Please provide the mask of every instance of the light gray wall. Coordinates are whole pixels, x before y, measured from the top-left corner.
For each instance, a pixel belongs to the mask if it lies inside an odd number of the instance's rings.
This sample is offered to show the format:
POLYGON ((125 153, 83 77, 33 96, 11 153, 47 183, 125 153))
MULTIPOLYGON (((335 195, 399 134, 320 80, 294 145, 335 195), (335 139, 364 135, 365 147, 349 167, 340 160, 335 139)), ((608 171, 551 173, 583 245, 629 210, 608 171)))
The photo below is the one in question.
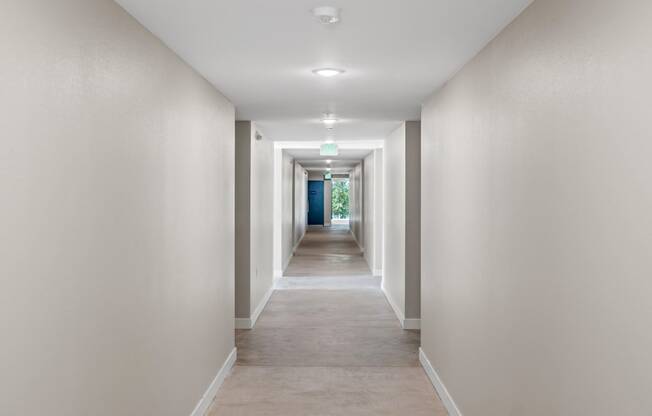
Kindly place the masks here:
POLYGON ((256 123, 252 123, 251 138, 252 145, 251 164, 251 222, 251 301, 250 310, 252 314, 261 304, 266 294, 273 287, 273 229, 274 213, 273 209, 274 199, 274 147, 273 142, 257 129, 256 123), (262 140, 256 140, 256 131, 261 135, 262 140))
POLYGON ((282 211, 281 215, 282 221, 282 249, 283 271, 286 269, 293 254, 294 240, 294 212, 293 208, 294 204, 294 159, 285 151, 283 151, 282 160, 282 211))
POLYGON ((542 415, 606 415, 635 416, 652 414, 652 330, 652 180, 650 120, 652 5, 650 1, 537 0, 423 107, 423 188, 431 191, 423 194, 422 217, 423 348, 465 416, 542 415))
POLYGON ((374 259, 372 268, 372 272, 377 276, 382 276, 383 271, 384 231, 384 176, 383 161, 384 149, 376 149, 374 152, 374 166, 375 178, 373 186, 374 198, 374 219, 373 223, 374 233, 374 239, 375 243, 373 248, 374 252, 374 259))
POLYGON ((234 106, 111 0, 67 0, 63 1, 0 1, 0 92, 0 188, 2 196, 0 207, 0 369, 0 414, 6 415, 101 416, 130 415, 189 415, 234 347, 233 328, 234 290, 234 106))
POLYGON ((256 124, 249 121, 236 121, 236 136, 236 232, 235 241, 236 245, 235 258, 236 265, 235 302, 235 317, 240 318, 250 318, 273 284, 273 240, 274 168, 273 164, 274 154, 273 143, 261 135, 262 140, 256 140, 256 124))
POLYGON ((405 123, 401 123, 399 127, 386 138, 384 148, 384 207, 384 237, 385 244, 383 258, 383 289, 390 300, 401 313, 405 314, 405 188, 405 182, 406 178, 405 167, 406 142, 405 137, 405 123))
POLYGON ((293 210, 294 214, 293 233, 294 237, 293 242, 293 248, 299 243, 305 234, 307 219, 307 191, 308 173, 298 162, 294 161, 294 201, 293 210))
POLYGON ((364 242, 363 217, 363 189, 362 166, 361 162, 350 171, 350 189, 349 193, 350 217, 350 224, 351 230, 360 247, 364 248, 365 240, 364 242))
POLYGON ((235 126, 235 318, 249 318, 251 307, 251 237, 252 227, 251 220, 252 212, 251 201, 252 195, 251 191, 252 173, 252 147, 251 132, 252 126, 250 121, 236 121, 235 126))
POLYGON ((406 319, 420 319, 420 205, 420 121, 406 121, 386 138, 384 150, 384 181, 385 209, 383 215, 385 219, 383 263, 383 288, 389 299, 406 319))
POLYGON ((374 155, 372 151, 370 154, 363 159, 362 164, 363 195, 363 211, 362 215, 363 225, 363 240, 365 243, 365 248, 364 257, 371 270, 373 270, 374 256, 374 226, 374 211, 373 213, 374 206, 373 202, 374 194, 374 155))
POLYGON ((324 183, 324 226, 331 226, 332 208, 332 180, 325 180, 324 183))
POLYGON ((363 179, 363 226, 365 246, 364 256, 368 264, 371 271, 379 277, 382 273, 382 243, 383 222, 382 218, 383 202, 382 192, 383 184, 383 180, 382 149, 375 149, 362 162, 363 171, 362 175, 363 179))
POLYGON ((420 235, 421 229, 421 132, 421 123, 417 121, 408 121, 404 124, 406 129, 405 138, 405 235, 405 317, 409 319, 419 319, 421 314, 420 299, 421 295, 420 291, 421 277, 420 249, 421 239, 420 235))

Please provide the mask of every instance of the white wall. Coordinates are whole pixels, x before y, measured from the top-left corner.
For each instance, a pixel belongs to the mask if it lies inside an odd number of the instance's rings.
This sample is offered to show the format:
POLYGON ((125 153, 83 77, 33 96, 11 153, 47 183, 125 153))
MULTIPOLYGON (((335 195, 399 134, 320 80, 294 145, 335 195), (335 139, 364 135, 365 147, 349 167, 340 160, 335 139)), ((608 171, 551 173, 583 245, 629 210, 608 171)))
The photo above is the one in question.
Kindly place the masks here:
POLYGON ((282 220, 282 255, 283 263, 282 272, 286 269, 293 254, 294 242, 294 159, 286 151, 282 151, 282 220))
POLYGON ((362 166, 362 162, 353 168, 350 173, 350 188, 349 192, 350 222, 351 231, 359 246, 363 249, 365 243, 364 239, 363 220, 363 189, 362 166))
POLYGON ((293 233, 294 237, 293 242, 293 247, 296 248, 305 234, 307 221, 307 208, 308 204, 307 199, 307 191, 308 173, 298 162, 294 161, 294 203, 293 214, 294 212, 293 233))
POLYGON ((363 161, 363 188, 364 192, 363 213, 363 224, 365 247, 364 256, 370 268, 374 275, 378 276, 382 275, 383 225, 383 198, 382 194, 383 180, 382 149, 378 149, 371 152, 363 161))
POLYGON ((324 226, 331 226, 332 208, 332 180, 324 180, 324 226))
POLYGON ((273 208, 274 202, 274 143, 269 139, 257 128, 256 124, 252 122, 251 139, 251 211, 251 314, 260 307, 266 295, 273 285, 273 232, 274 212, 273 208), (262 140, 256 140, 256 131, 261 135, 262 140))
POLYGON ((234 106, 112 1, 69 0, 52 2, 12 1, 0 3, 0 52, 0 115, 0 188, 2 196, 0 207, 0 369, 0 414, 7 415, 170 415, 189 415, 233 349, 234 221, 234 106))
POLYGON ((420 121, 408 121, 403 123, 385 139, 384 156, 384 190, 385 210, 383 214, 385 218, 383 264, 383 288, 398 317, 406 328, 418 328, 420 315, 420 196, 421 188, 419 184, 420 170, 420 121))
POLYGON ((394 307, 403 318, 405 314, 405 141, 405 123, 402 124, 386 138, 384 146, 384 202, 384 238, 385 244, 383 258, 383 290, 394 307))
MULTIPOLYGON (((284 198, 284 189, 287 185, 284 186, 284 169, 283 150, 280 148, 274 148, 274 189, 273 240, 273 260, 274 278, 282 277, 284 266, 284 240, 283 236, 284 224, 284 214, 283 210, 284 198)), ((290 210, 290 228, 291 226, 291 208, 290 210)), ((289 177, 291 182, 291 174, 289 177)))
POLYGON ((634 416, 652 414, 652 330, 652 181, 650 120, 652 3, 645 1, 548 0, 535 2, 423 107, 423 189, 423 213, 423 298, 422 347, 465 416, 542 415, 607 415, 634 416))

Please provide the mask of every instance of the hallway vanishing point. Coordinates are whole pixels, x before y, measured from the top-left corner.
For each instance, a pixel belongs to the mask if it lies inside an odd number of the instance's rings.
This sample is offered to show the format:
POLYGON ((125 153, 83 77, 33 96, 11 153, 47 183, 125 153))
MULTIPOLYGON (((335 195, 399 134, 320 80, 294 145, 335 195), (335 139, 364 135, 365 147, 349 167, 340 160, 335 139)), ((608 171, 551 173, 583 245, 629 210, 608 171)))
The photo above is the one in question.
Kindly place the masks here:
POLYGON ((261 415, 390 415, 435 416, 447 414, 418 361, 419 331, 403 330, 380 289, 380 279, 372 276, 356 243, 346 228, 318 228, 309 229, 261 316, 253 330, 237 330, 238 361, 220 390, 209 413, 210 416, 261 415))

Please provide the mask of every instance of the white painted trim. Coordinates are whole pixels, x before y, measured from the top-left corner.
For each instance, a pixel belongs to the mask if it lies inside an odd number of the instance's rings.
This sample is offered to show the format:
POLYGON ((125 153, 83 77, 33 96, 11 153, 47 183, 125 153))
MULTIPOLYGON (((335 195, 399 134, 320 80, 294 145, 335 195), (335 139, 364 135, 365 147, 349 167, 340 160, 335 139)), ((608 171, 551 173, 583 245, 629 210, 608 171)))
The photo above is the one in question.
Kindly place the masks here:
POLYGON ((252 327, 250 318, 235 318, 234 323, 235 330, 236 329, 251 329, 252 327))
POLYGON ((383 269, 374 269, 373 272, 373 276, 377 277, 381 277, 383 273, 382 270, 383 269))
POLYGON ((283 270, 276 270, 274 271, 274 275, 273 277, 275 280, 283 277, 283 270))
POLYGON ((263 311, 270 298, 272 294, 275 289, 275 284, 273 283, 266 293, 261 301, 257 306, 252 315, 251 318, 235 318, 234 325, 236 329, 251 329, 255 326, 256 322, 263 311))
POLYGON ((230 372, 236 361, 237 355, 237 349, 234 347, 204 394, 193 411, 190 416, 205 416, 219 389, 230 372))
POLYGON ((404 313, 400 309, 386 289, 385 290, 384 284, 381 284, 381 288, 388 302, 392 308, 402 328, 408 330, 418 330, 421 328, 420 323, 421 319, 409 318, 405 319, 404 313))
POLYGON ((364 255, 365 252, 364 247, 361 246, 356 237, 352 229, 349 229, 349 232, 351 235, 356 244, 364 255))
POLYGON ((422 348, 419 348, 419 360, 427 375, 433 385, 450 416, 462 416, 462 414, 454 401, 452 397, 426 355, 422 348))
POLYGON ((420 330, 420 319, 411 318, 407 318, 403 320, 403 325, 402 325, 404 329, 419 330, 420 330))
POLYGON ((392 308, 395 314, 401 325, 402 328, 404 323, 405 318, 403 313, 398 306, 394 301, 391 296, 385 288, 384 285, 381 285, 382 292, 383 292, 388 302, 392 308))
POLYGON ((273 283, 272 285, 268 290, 261 301, 256 308, 252 316, 251 329, 255 326, 256 322, 263 311, 273 293, 275 289, 273 283))

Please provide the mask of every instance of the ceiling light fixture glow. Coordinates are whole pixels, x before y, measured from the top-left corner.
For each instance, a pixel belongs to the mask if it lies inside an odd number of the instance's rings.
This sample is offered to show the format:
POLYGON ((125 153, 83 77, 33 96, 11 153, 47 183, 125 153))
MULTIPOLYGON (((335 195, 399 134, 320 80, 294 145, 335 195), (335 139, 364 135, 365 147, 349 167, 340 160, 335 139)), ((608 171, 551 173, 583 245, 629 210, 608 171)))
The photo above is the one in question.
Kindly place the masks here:
POLYGON ((332 161, 330 160, 326 160, 326 163, 330 165, 332 161))
POLYGON ((328 78, 336 76, 344 73, 345 72, 343 69, 333 68, 319 68, 312 71, 312 72, 317 75, 328 78))
POLYGON ((325 114, 323 118, 322 117, 322 122, 328 130, 329 129, 333 129, 338 120, 334 115, 330 114, 325 114))
POLYGON ((339 14, 339 9, 335 7, 329 6, 320 6, 322 7, 317 7, 312 10, 312 12, 316 19, 323 24, 333 24, 339 22, 340 19, 339 14))

